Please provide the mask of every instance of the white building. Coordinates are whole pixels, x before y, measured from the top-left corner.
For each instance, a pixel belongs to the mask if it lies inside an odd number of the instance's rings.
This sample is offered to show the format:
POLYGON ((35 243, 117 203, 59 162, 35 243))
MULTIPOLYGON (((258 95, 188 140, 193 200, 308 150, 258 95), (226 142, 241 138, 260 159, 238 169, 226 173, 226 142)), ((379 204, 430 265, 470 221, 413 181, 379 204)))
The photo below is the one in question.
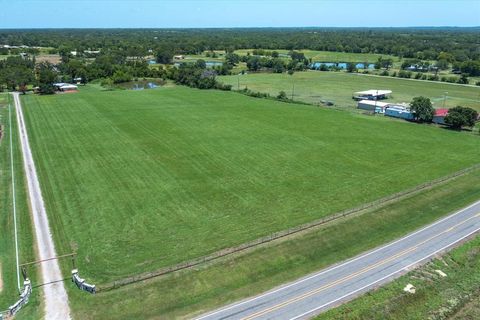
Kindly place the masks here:
POLYGON ((390 90, 385 90, 371 89, 365 91, 355 92, 353 98, 357 100, 376 100, 385 99, 393 92, 390 90))

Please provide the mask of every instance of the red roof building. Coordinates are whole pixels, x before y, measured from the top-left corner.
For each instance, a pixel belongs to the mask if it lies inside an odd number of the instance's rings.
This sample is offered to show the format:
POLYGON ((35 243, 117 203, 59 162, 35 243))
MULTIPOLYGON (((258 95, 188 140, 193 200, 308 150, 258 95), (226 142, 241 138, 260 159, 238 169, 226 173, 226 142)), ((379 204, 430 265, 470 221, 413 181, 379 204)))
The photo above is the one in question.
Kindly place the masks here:
POLYGON ((439 124, 445 124, 444 119, 445 117, 448 113, 449 109, 443 108, 441 109, 436 109, 435 112, 432 122, 439 124))

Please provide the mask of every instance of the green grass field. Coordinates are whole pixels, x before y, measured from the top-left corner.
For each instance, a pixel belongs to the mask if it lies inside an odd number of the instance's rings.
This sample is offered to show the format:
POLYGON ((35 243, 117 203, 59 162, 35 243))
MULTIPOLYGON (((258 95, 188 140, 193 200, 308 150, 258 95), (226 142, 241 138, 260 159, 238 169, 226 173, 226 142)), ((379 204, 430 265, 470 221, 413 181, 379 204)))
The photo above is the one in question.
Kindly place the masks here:
MULTIPOLYGON (((10 137, 9 116, 7 104, 7 94, 0 94, 0 124, 2 128, 2 136, 0 140, 0 191, 0 239, 0 311, 4 311, 18 299, 14 235, 13 214, 13 209, 12 204, 13 196, 11 180, 10 141, 10 137)), ((12 117, 13 126, 14 160, 14 164, 16 188, 15 188, 17 215, 17 222, 19 241, 19 253, 20 263, 31 261, 35 260, 33 245, 33 238, 30 220, 29 209, 26 200, 27 198, 23 174, 23 167, 18 138, 15 114, 13 112, 12 117)), ((33 291, 29 304, 16 316, 16 319, 38 319, 40 312, 40 293, 37 289, 33 291)), ((33 285, 38 285, 35 268, 27 268, 28 274, 32 281, 33 285)), ((21 278, 21 285, 23 285, 23 278, 21 278)))
POLYGON ((70 294, 74 314, 81 319, 173 319, 192 318, 197 315, 262 292, 366 251, 402 236, 475 201, 480 198, 480 170, 469 174, 409 197, 382 207, 373 209, 360 215, 355 215, 301 235, 268 245, 232 258, 220 260, 211 265, 174 274, 91 296, 74 290, 70 294))
POLYGON ((22 96, 33 150, 59 254, 79 250, 79 266, 83 276, 98 284, 125 276, 170 265, 238 244, 397 192, 477 163, 480 155, 479 140, 476 136, 387 119, 248 97, 237 93, 199 90, 179 87, 152 90, 103 92, 90 90, 76 94, 48 96, 22 96))
MULTIPOLYGON (((305 57, 310 58, 314 61, 325 62, 364 62, 375 63, 379 57, 387 58, 391 58, 394 62, 399 61, 398 57, 390 55, 375 54, 369 53, 358 53, 336 52, 325 51, 307 50, 296 50, 304 53, 305 57)), ((248 51, 252 54, 253 49, 242 49, 238 50, 235 50, 235 53, 241 55, 247 55, 248 51)), ((288 54, 289 50, 273 50, 265 49, 268 51, 276 51, 282 54, 288 54)))
POLYGON ((453 107, 459 105, 471 107, 480 111, 480 87, 468 87, 441 83, 409 80, 397 78, 372 76, 342 72, 330 72, 309 71, 295 73, 291 76, 287 74, 279 74, 263 73, 218 77, 221 81, 232 85, 234 90, 246 88, 255 91, 266 92, 275 97, 282 89, 290 98, 294 88, 294 99, 310 103, 317 104, 322 100, 332 101, 339 107, 356 108, 356 102, 351 98, 354 92, 372 89, 388 89, 393 91, 391 98, 385 101, 400 102, 410 102, 413 97, 422 95, 430 98, 437 109, 443 107, 445 94, 446 96, 445 107, 453 107))

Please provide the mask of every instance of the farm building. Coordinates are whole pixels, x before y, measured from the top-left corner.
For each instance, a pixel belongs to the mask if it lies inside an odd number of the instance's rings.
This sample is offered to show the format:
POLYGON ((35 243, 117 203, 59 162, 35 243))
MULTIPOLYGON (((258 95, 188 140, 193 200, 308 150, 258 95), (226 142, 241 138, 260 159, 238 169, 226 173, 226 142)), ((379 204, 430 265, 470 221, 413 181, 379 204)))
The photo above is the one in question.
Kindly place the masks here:
POLYGON ((78 87, 75 85, 67 83, 55 83, 53 84, 58 91, 65 92, 74 92, 78 90, 78 87))
POLYGON ((445 109, 447 108, 443 109, 436 109, 435 112, 434 116, 432 120, 433 123, 441 124, 445 124, 445 120, 444 122, 445 117, 448 113, 449 109, 445 109))
POLYGON ((387 96, 393 92, 390 90, 378 90, 372 89, 370 90, 363 91, 357 92, 355 92, 353 98, 356 100, 377 100, 389 98, 387 96))
POLYGON ((391 104, 383 102, 368 100, 360 100, 359 102, 358 100, 357 108, 360 109, 370 111, 377 113, 385 113, 385 109, 391 104))
POLYGON ((407 120, 411 120, 415 119, 413 114, 408 107, 401 105, 392 105, 394 106, 389 106, 385 111, 385 116, 387 116, 404 119, 407 120))

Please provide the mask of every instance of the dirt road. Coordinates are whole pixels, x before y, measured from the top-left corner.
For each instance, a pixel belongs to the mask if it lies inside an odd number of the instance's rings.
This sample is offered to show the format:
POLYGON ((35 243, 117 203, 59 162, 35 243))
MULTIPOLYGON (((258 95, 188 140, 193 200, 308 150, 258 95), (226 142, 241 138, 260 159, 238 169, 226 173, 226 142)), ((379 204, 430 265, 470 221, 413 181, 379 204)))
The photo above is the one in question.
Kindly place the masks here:
MULTIPOLYGON (((18 125, 25 172, 27 181, 30 206, 34 225, 38 256, 40 260, 51 258, 57 256, 40 187, 33 158, 30 147, 26 127, 24 121, 23 112, 18 93, 13 93, 18 125)), ((71 319, 67 293, 65 288, 61 271, 57 260, 50 260, 40 264, 41 276, 43 286, 45 313, 45 320, 66 320, 71 319)))

